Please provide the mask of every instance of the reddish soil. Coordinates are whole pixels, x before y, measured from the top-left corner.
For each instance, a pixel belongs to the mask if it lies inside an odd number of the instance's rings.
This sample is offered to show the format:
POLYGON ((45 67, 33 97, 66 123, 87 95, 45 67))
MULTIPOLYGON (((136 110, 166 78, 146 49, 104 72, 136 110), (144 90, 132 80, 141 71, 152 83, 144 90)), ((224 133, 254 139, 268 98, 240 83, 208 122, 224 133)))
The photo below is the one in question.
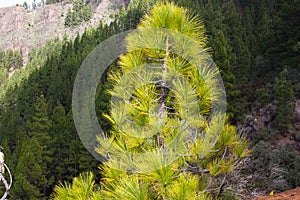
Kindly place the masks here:
POLYGON ((298 187, 298 188, 290 190, 280 193, 268 196, 260 197, 255 198, 254 200, 300 200, 300 187, 298 187))

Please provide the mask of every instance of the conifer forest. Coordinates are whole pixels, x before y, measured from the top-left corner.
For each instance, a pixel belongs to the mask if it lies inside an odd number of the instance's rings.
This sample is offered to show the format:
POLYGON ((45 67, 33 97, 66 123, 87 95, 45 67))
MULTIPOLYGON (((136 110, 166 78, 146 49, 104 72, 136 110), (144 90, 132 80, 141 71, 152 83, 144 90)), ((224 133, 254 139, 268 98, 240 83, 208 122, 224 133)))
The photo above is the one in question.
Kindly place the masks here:
MULTIPOLYGON (((12 174, 12 184, 8 192, 2 180, 0 187, 0 197, 6 192, 8 200, 100 200, 104 199, 133 200, 251 200, 261 196, 268 196, 300 187, 300 0, 130 0, 115 8, 108 21, 99 21, 96 26, 87 27, 73 37, 67 34, 45 42, 43 46, 32 48, 28 53, 19 48, 0 50, 0 151, 5 155, 4 162, 12 174), (108 66, 102 66, 103 62, 119 50, 124 52, 111 61, 108 66), (124 39, 124 47, 118 46, 115 51, 113 45, 121 34, 124 39), (98 123, 102 130, 90 137, 94 121, 98 123), (106 68, 102 72, 92 69, 81 70, 83 65, 106 68), (91 55, 93 51, 104 44, 104 48, 91 55), (94 111, 97 118, 93 121, 89 117, 94 111), (97 83, 94 88, 89 84, 96 79, 97 83), (109 52, 102 59, 103 51, 109 52), (88 101, 93 92, 93 100, 88 101)), ((38 5, 36 9, 43 6, 73 4, 62 14, 65 28, 73 29, 95 18, 95 5, 101 5, 101 1, 69 0, 48 0, 38 5)), ((9 174, 0 159, 0 175, 9 182, 9 174)))

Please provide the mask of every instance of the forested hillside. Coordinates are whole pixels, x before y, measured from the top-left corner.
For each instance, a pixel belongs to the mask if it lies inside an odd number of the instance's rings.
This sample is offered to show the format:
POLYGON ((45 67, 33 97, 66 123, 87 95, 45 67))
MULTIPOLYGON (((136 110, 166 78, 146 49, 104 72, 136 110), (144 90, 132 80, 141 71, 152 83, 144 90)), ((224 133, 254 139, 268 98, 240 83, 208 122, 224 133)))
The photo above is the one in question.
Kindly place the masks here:
MULTIPOLYGON (((98 28, 89 27, 81 34, 73 38, 66 36, 62 38, 48 41, 43 47, 29 51, 26 67, 23 68, 22 51, 0 50, 0 144, 4 149, 6 163, 12 171, 13 181, 9 199, 75 199, 74 195, 80 199, 102 199, 104 193, 114 199, 252 199, 256 196, 283 191, 300 186, 300 34, 300 0, 172 0, 172 4, 186 9, 187 13, 178 10, 168 11, 168 6, 164 9, 167 14, 156 16, 150 11, 159 0, 134 0, 125 8, 121 9, 110 24, 100 22, 98 28), (72 104, 72 93, 77 72, 84 59, 101 42, 114 35, 137 27, 140 22, 139 28, 148 27, 150 18, 161 19, 173 12, 181 13, 188 27, 188 16, 197 18, 201 26, 193 36, 199 33, 203 38, 196 36, 203 43, 219 69, 226 89, 227 105, 226 127, 212 150, 205 159, 184 159, 160 173, 166 176, 151 174, 152 179, 143 174, 137 175, 133 172, 122 173, 108 169, 109 164, 102 164, 87 151, 80 140, 73 121, 72 104), (67 187, 60 185, 61 182, 74 183, 67 187), (248 155, 245 137, 248 141, 248 147, 252 152, 248 155), (181 171, 186 164, 192 168, 186 168, 186 174, 181 171), (196 176, 195 168, 204 170, 196 176), (172 169, 180 169, 175 173, 172 169)), ((130 60, 125 56, 114 62, 102 77, 97 89, 95 108, 100 125, 108 135, 118 137, 116 133, 121 132, 110 118, 112 108, 110 102, 117 81, 112 78, 126 72, 128 66, 123 61, 130 60)), ((136 103, 135 110, 130 110, 140 124, 151 123, 143 117, 142 104, 136 103)), ((186 67, 182 72, 189 81, 195 77, 193 69, 186 67)), ((141 151, 148 146, 133 140, 130 144, 134 146, 133 151, 141 151)), ((175 24, 181 19, 165 23, 164 28, 179 30, 175 24)), ((174 100, 177 104, 169 109, 171 113, 185 101, 174 100)), ((155 54, 145 50, 148 54, 141 55, 160 61, 161 57, 150 57, 155 54)), ((201 105, 205 116, 206 104, 201 105)), ((139 92, 133 96, 144 98, 139 92)), ((169 132, 168 127, 159 132, 169 132)), ((161 12, 156 5, 157 13, 161 12)), ((164 56, 167 51, 160 53, 164 56)), ((143 57, 136 59, 147 60, 143 57)))

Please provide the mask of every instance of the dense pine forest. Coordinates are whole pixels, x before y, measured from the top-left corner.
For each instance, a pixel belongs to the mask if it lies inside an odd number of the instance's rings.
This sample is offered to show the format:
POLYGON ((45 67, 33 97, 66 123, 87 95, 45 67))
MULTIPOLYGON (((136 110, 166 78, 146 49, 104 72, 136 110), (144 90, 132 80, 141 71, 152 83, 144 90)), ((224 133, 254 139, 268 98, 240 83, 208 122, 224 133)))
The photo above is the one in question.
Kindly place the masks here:
MULTIPOLYGON (((28 60, 25 67, 21 51, 0 51, 0 144, 3 148, 6 163, 13 175, 13 183, 9 199, 114 199, 252 199, 259 195, 267 195, 271 192, 281 192, 300 186, 300 9, 300 0, 175 0, 169 1, 151 0, 132 0, 114 16, 114 20, 109 24, 100 23, 99 27, 86 29, 83 34, 71 39, 66 35, 61 39, 50 40, 42 48, 32 49, 28 55, 28 60), (179 31, 179 21, 185 28, 182 34, 187 34, 203 45, 218 67, 226 89, 227 107, 225 125, 212 149, 203 156, 184 158, 148 174, 114 169, 112 161, 101 162, 90 154, 80 140, 74 123, 72 109, 72 96, 74 83, 79 67, 92 50, 99 44, 114 35, 130 29, 155 27, 179 31)), ((133 152, 140 152, 146 149, 159 148, 161 144, 154 144, 135 140, 126 135, 110 116, 122 116, 121 110, 131 113, 133 121, 156 130, 163 135, 161 141, 168 141, 169 128, 154 126, 151 121, 166 120, 162 118, 148 118, 143 115, 149 108, 145 108, 142 100, 147 101, 152 90, 162 95, 162 89, 153 85, 154 89, 142 88, 133 95, 139 100, 132 100, 133 108, 111 106, 111 97, 120 95, 115 90, 121 91, 125 88, 118 88, 119 76, 126 73, 135 64, 130 62, 146 62, 147 58, 160 61, 151 50, 144 49, 139 52, 131 52, 114 61, 101 77, 97 89, 95 108, 99 123, 110 140, 119 141, 118 145, 128 148, 133 152)), ((207 89, 197 76, 193 68, 188 64, 184 64, 183 58, 172 54, 170 60, 169 66, 183 65, 181 72, 198 92, 196 97, 207 103, 199 103, 201 115, 208 116, 206 107, 214 100, 200 92, 207 89)), ((180 100, 174 91, 172 98, 176 105, 167 105, 170 109, 163 112, 176 113, 165 123, 174 127, 180 118, 176 110, 183 110, 190 99, 180 100)), ((138 37, 132 33, 129 37, 127 45, 129 49, 134 47, 134 41, 139 41, 138 37)), ((194 128, 207 131, 208 121, 196 122, 188 118, 190 124, 200 123, 201 127, 194 128)), ((190 151, 204 150, 200 139, 190 151)), ((160 52, 168 60, 168 50, 160 52)), ((185 90, 175 90, 182 93, 191 89, 186 86, 185 90)), ((160 163, 152 156, 152 163, 160 163)), ((76 23, 68 24, 65 26, 76 26, 76 23)), ((106 153, 99 148, 98 153, 106 153)), ((148 43, 156 43, 149 39, 148 43)), ((48 1, 54 3, 60 1, 48 1)))

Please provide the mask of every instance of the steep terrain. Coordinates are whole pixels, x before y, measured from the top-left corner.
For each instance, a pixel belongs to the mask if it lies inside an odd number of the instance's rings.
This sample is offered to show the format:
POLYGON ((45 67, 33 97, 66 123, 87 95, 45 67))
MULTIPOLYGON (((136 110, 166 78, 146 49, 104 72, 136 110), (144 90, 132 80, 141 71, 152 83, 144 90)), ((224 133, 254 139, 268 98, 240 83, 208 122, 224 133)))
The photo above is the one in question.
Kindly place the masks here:
POLYGON ((107 0, 102 0, 102 3, 92 4, 94 13, 93 17, 88 23, 84 23, 77 27, 73 28, 66 28, 64 25, 65 12, 73 5, 70 3, 59 3, 47 5, 39 7, 34 10, 26 10, 22 7, 18 6, 0 8, 0 48, 6 50, 8 49, 17 50, 21 49, 26 62, 26 57, 30 49, 34 47, 40 47, 45 44, 46 41, 53 39, 56 37, 62 38, 65 33, 67 34, 69 38, 79 33, 83 33, 86 27, 97 27, 101 19, 104 23, 109 23, 112 19, 114 12, 123 5, 124 1, 120 0, 113 1, 107 0))
MULTIPOLYGON (((60 181, 70 181, 81 172, 90 171, 96 174, 98 184, 100 178, 97 160, 88 154, 78 138, 71 111, 72 93, 77 70, 88 53, 98 44, 107 38, 124 30, 135 28, 143 14, 148 11, 155 0, 132 0, 126 10, 120 14, 118 22, 103 26, 96 26, 101 18, 106 24, 113 20, 113 14, 126 0, 85 0, 91 3, 94 13, 93 20, 74 28, 65 28, 64 19, 68 10, 73 4, 65 3, 52 4, 32 10, 25 10, 21 7, 0 8, 0 48, 17 50, 21 49, 27 63, 26 67, 19 70, 22 66, 11 62, 15 56, 3 56, 2 64, 4 81, 0 88, 0 141, 4 149, 8 166, 10 167, 15 178, 11 193, 14 199, 30 199, 28 195, 35 195, 37 199, 42 199, 40 195, 47 198, 60 181), (34 148, 41 144, 27 136, 35 135, 41 137, 39 126, 44 121, 48 122, 44 132, 49 133, 52 141, 44 145, 49 151, 38 151, 34 148), (68 40, 47 42, 57 37, 62 38, 66 34, 68 40), (31 53, 29 61, 26 57, 31 48, 41 48, 31 53), (51 161, 41 154, 55 155, 51 161), (84 29, 88 26, 98 27, 95 29, 84 29), (49 180, 42 183, 42 175, 49 180), (79 37, 73 38, 79 33, 84 33, 79 37), (34 165, 38 170, 31 170, 34 165), (41 193, 36 195, 36 190, 41 193)), ((258 1, 242 0, 229 1, 211 0, 171 0, 200 15, 207 29, 208 40, 216 64, 220 67, 227 94, 229 116, 231 124, 236 124, 240 134, 247 137, 252 153, 238 166, 218 192, 223 192, 221 199, 233 199, 252 200, 259 196, 267 196, 274 190, 273 199, 278 193, 300 186, 300 84, 299 47, 298 36, 300 32, 297 17, 298 9, 293 0, 262 0, 258 1)), ((95 102, 101 125, 108 132, 112 126, 100 117, 110 112, 110 97, 105 91, 112 86, 103 77, 103 83, 99 88, 95 102)), ((112 69, 118 64, 112 64, 112 69)), ((211 194, 217 194, 212 190, 211 194)))

